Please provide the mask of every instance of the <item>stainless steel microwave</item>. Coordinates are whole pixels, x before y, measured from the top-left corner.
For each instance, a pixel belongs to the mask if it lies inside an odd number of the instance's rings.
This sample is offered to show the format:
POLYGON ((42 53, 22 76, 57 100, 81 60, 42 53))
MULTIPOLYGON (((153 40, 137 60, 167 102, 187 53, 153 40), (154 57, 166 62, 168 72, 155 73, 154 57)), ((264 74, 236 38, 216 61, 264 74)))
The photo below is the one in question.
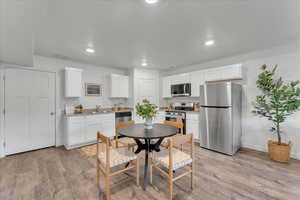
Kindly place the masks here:
POLYGON ((182 84, 179 84, 171 85, 171 93, 172 97, 187 96, 191 96, 191 83, 186 83, 182 84))
POLYGON ((102 88, 100 84, 92 83, 86 83, 85 86, 85 95, 88 96, 102 96, 102 88))

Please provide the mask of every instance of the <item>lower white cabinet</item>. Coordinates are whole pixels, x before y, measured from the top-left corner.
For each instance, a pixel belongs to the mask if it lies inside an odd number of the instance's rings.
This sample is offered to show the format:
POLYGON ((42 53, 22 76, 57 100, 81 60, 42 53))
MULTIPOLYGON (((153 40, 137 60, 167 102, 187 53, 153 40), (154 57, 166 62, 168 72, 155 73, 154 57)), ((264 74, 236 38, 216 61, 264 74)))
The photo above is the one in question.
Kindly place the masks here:
POLYGON ((68 118, 67 127, 67 137, 66 144, 69 146, 73 144, 79 144, 84 143, 85 139, 84 129, 84 121, 80 118, 82 117, 70 117, 72 118, 68 118))
POLYGON ((193 133, 193 137, 195 141, 198 141, 200 136, 199 119, 199 113, 187 113, 186 118, 186 131, 187 135, 189 133, 193 133))
POLYGON ((85 120, 85 132, 84 137, 85 135, 85 141, 89 142, 91 141, 95 141, 97 138, 96 132, 101 130, 101 115, 97 115, 99 116, 86 116, 84 122, 85 120))
POLYGON ((65 142, 64 142, 66 149, 70 149, 82 146, 96 142, 97 138, 97 131, 100 131, 104 135, 110 137, 115 137, 115 115, 113 112, 108 114, 91 115, 85 116, 69 116, 65 118, 65 142))
POLYGON ((158 111, 158 112, 154 120, 154 123, 164 123, 165 119, 165 111, 158 111))

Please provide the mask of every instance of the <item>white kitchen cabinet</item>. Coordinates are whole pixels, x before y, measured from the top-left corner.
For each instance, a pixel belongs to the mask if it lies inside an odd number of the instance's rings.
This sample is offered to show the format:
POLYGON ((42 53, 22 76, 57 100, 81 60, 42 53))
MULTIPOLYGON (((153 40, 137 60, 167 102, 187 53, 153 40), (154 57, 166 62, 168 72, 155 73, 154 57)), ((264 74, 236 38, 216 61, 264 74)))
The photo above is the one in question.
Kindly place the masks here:
POLYGON ((187 113, 186 118, 186 133, 192 133, 195 141, 199 140, 200 135, 199 122, 199 113, 187 113))
POLYGON ((213 69, 204 70, 206 71, 204 73, 206 74, 204 75, 205 77, 205 81, 215 81, 222 80, 222 70, 217 68, 213 69))
POLYGON ((95 141, 97 138, 96 134, 98 130, 99 132, 101 128, 101 119, 102 119, 101 115, 92 115, 90 116, 86 116, 83 121, 85 122, 85 141, 95 141))
POLYGON ((231 65, 223 67, 206 70, 205 71, 205 81, 214 81, 223 80, 238 79, 242 79, 242 65, 240 64, 234 64, 236 65, 231 65))
POLYGON ((195 71, 197 72, 192 72, 190 76, 191 84, 191 96, 194 97, 199 97, 200 95, 200 85, 203 85, 205 82, 204 72, 202 71, 195 71))
POLYGON ((154 120, 154 123, 164 123, 165 119, 165 111, 158 111, 158 112, 154 120))
POLYGON ((82 95, 82 71, 81 69, 73 68, 65 68, 65 97, 81 97, 82 95))
POLYGON ((171 77, 169 76, 165 77, 163 77, 162 80, 162 97, 165 98, 170 98, 171 96, 171 77))
POLYGON ((82 117, 69 117, 67 118, 66 127, 66 134, 67 132, 65 139, 65 146, 71 146, 75 144, 82 144, 85 140, 85 125, 83 119, 82 121, 82 117))
POLYGON ((235 79, 242 79, 242 68, 241 64, 237 64, 235 65, 227 66, 222 69, 222 72, 221 76, 222 80, 235 79))
POLYGON ((115 113, 109 113, 107 114, 92 115, 84 116, 67 116, 65 121, 65 145, 66 149, 71 149, 90 144, 95 143, 97 139, 97 132, 100 131, 104 135, 110 137, 115 137, 115 113))
POLYGON ((115 114, 113 113, 109 113, 111 114, 103 114, 98 116, 101 116, 101 123, 100 132, 104 135, 111 138, 115 136, 115 114))
POLYGON ((115 98, 128 98, 129 96, 129 77, 124 75, 115 74, 111 74, 110 77, 110 97, 115 98))
POLYGON ((120 96, 124 98, 128 98, 129 96, 129 77, 127 76, 121 76, 120 83, 120 96))
POLYGON ((177 84, 190 83, 190 74, 188 73, 184 73, 180 74, 171 76, 171 84, 177 84))

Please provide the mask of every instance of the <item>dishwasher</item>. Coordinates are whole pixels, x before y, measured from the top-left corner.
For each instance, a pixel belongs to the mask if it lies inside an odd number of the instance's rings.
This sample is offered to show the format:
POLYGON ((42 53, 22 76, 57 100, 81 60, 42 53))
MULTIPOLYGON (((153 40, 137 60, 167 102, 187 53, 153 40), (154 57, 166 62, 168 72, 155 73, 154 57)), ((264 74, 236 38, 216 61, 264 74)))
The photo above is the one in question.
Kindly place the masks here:
POLYGON ((118 123, 118 122, 131 121, 132 119, 132 112, 131 112, 125 111, 127 112, 116 112, 115 115, 115 122, 118 123))

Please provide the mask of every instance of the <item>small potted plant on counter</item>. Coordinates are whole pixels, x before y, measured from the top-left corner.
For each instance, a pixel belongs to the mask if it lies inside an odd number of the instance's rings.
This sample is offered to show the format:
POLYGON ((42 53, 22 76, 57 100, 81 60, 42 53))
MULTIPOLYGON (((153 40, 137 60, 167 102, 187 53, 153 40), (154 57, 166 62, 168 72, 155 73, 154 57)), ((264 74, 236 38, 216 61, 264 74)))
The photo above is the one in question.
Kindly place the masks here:
POLYGON ((157 112, 157 106, 155 104, 151 104, 148 99, 144 99, 142 102, 142 104, 139 103, 136 105, 137 115, 141 116, 144 120, 145 118, 145 128, 148 129, 152 129, 153 125, 153 119, 155 116, 157 112))
POLYGON ((277 65, 272 70, 268 70, 266 65, 262 65, 262 71, 259 75, 256 83, 258 88, 261 90, 262 94, 256 97, 256 101, 254 103, 254 109, 253 113, 259 116, 264 117, 273 122, 273 126, 270 131, 274 132, 277 136, 277 141, 273 141, 269 140, 268 145, 269 156, 272 160, 280 162, 287 162, 289 161, 292 144, 291 141, 287 144, 282 142, 282 135, 281 124, 286 121, 286 118, 294 113, 299 110, 300 104, 300 88, 298 87, 299 81, 292 81, 288 83, 284 82, 281 77, 277 78, 275 76, 277 65))

